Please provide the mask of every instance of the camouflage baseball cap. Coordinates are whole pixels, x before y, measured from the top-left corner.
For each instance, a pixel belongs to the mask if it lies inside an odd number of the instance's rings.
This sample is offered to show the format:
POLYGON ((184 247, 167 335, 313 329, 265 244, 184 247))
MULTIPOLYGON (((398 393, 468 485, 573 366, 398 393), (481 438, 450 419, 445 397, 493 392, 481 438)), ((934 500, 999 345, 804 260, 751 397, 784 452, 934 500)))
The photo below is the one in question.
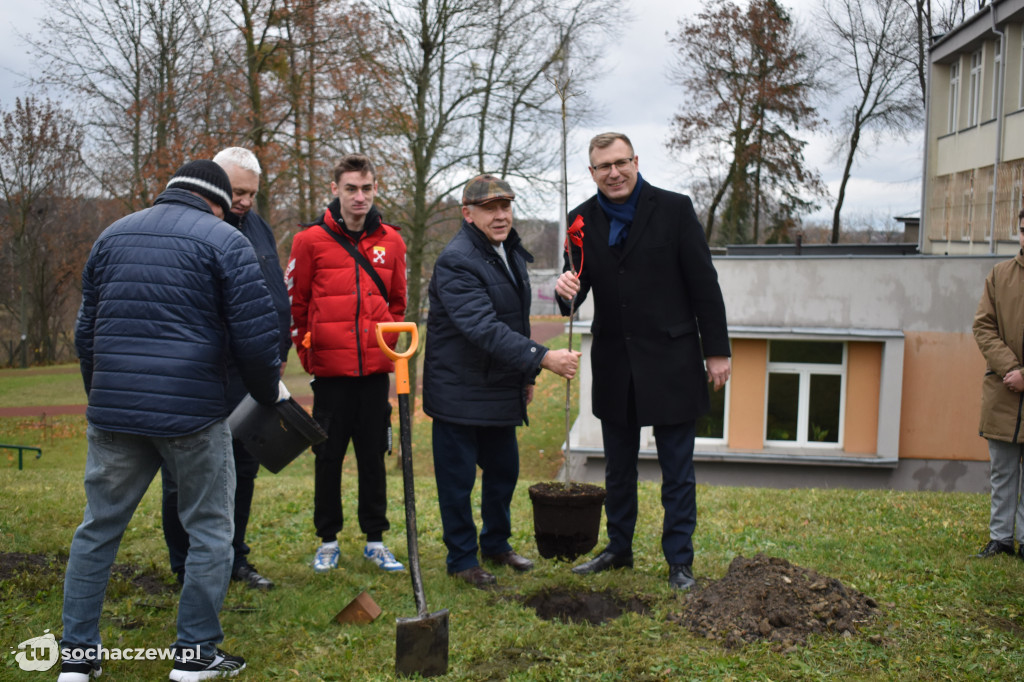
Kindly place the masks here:
POLYGON ((490 174, 483 174, 474 178, 467 183, 464 189, 462 201, 462 205, 479 205, 498 200, 514 201, 515 195, 509 184, 504 180, 490 174))

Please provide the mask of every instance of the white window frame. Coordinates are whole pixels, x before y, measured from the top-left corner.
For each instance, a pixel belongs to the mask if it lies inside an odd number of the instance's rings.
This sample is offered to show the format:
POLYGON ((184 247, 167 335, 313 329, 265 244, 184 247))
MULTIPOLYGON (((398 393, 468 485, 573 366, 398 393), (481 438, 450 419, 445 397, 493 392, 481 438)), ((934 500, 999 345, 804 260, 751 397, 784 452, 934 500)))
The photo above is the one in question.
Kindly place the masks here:
POLYGON ((768 358, 765 380, 765 412, 763 416, 765 447, 784 448, 798 447, 842 450, 844 441, 846 385, 847 381, 848 345, 847 341, 833 341, 837 343, 842 343, 843 353, 841 364, 829 364, 782 362, 771 362, 771 341, 769 341, 768 358), (811 375, 840 375, 839 431, 836 443, 808 440, 807 434, 809 423, 811 375), (797 374, 799 378, 796 439, 792 440, 769 440, 767 432, 771 374, 797 374))
POLYGON ((991 119, 998 118, 999 95, 1002 67, 1001 41, 994 41, 993 74, 991 108, 991 119))
POLYGON ((980 49, 971 54, 970 62, 969 81, 968 117, 967 124, 968 128, 975 126, 979 123, 982 79, 982 52, 980 49))
POLYGON ((973 201, 974 193, 974 176, 971 172, 969 182, 967 188, 962 191, 962 198, 960 228, 960 237, 962 241, 970 241, 973 233, 974 205, 973 201))
POLYGON ((992 224, 991 216, 990 214, 995 190, 994 183, 988 185, 986 193, 986 199, 984 209, 984 214, 983 218, 984 222, 985 238, 987 240, 991 238, 992 224))
POLYGON ((942 199, 941 220, 941 238, 948 241, 950 234, 950 222, 953 216, 952 201, 951 194, 953 182, 950 180, 950 176, 945 176, 936 179, 936 183, 941 182, 942 199))
POLYGON ((1021 209, 1022 195, 1024 191, 1024 181, 1022 181, 1022 165, 1016 164, 1013 170, 1013 179, 1011 185, 1011 217, 1008 238, 1011 240, 1017 240, 1019 221, 1017 217, 1021 209))
POLYGON ((948 110, 949 122, 948 132, 953 133, 957 131, 958 127, 959 105, 960 66, 959 61, 954 61, 949 68, 950 77, 948 110))
POLYGON ((1017 109, 1024 109, 1024 33, 1022 33, 1020 59, 1018 63, 1019 69, 1018 98, 1017 109))
MULTIPOLYGON (((723 409, 723 437, 719 438, 699 437, 694 439, 696 443, 705 446, 713 445, 720 446, 728 445, 729 423, 730 387, 732 382, 726 382, 725 388, 721 389, 724 393, 723 398, 724 402, 723 409)), ((708 391, 713 391, 713 386, 709 386, 708 391)))

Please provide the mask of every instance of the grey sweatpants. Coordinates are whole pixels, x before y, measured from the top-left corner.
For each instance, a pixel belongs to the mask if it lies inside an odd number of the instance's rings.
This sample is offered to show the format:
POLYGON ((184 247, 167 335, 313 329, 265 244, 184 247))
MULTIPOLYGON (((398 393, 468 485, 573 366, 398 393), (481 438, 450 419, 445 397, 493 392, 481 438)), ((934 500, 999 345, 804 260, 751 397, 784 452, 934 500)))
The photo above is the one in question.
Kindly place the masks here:
POLYGON ((1011 443, 989 439, 991 495, 990 539, 1011 544, 1015 536, 1019 544, 1024 542, 1024 499, 1021 494, 1021 486, 1024 479, 1022 472, 1022 461, 1024 461, 1024 445, 1011 443))

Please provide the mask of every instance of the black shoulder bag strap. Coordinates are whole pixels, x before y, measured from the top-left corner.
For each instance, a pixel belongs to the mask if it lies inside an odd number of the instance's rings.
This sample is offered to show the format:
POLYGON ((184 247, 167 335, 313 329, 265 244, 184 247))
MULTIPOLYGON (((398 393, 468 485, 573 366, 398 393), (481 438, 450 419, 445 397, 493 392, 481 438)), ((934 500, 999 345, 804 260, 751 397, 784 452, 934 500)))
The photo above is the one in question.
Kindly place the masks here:
POLYGON ((377 286, 386 303, 390 303, 387 289, 381 277, 361 252, 359 252, 355 245, 333 231, 326 225, 322 223, 319 225, 352 256, 356 263, 366 271, 377 286))

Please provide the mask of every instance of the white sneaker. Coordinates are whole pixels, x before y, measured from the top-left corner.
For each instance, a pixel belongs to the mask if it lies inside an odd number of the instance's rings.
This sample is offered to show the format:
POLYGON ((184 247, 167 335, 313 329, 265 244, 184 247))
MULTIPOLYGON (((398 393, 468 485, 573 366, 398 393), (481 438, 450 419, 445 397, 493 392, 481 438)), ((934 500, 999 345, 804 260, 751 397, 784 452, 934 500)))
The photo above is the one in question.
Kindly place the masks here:
POLYGON ((313 563, 313 571, 320 573, 328 572, 333 569, 337 568, 340 555, 340 549, 336 546, 321 545, 316 552, 313 563))
POLYGON ((363 551, 364 558, 373 562, 380 568, 385 571, 400 571, 404 570, 404 565, 397 560, 392 553, 386 546, 382 545, 375 547, 367 545, 363 551))

